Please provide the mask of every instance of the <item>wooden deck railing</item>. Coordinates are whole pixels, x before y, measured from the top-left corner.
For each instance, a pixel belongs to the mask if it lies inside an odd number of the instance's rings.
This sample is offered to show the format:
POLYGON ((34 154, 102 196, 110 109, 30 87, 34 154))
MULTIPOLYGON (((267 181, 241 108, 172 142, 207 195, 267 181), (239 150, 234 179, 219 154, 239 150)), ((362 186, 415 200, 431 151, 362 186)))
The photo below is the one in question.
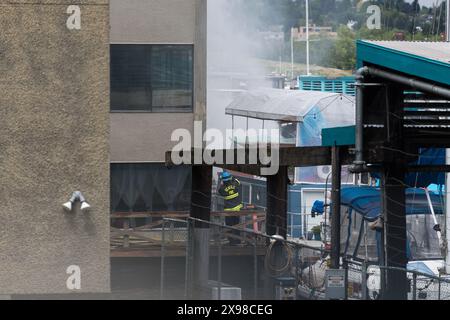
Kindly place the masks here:
MULTIPOLYGON (((111 249, 154 249, 161 246, 162 238, 163 219, 168 218, 180 220, 186 220, 189 216, 189 212, 151 212, 139 213, 117 212, 111 214, 111 249)), ((211 213, 211 221, 218 222, 224 224, 226 217, 240 217, 240 222, 232 226, 241 229, 249 229, 258 232, 265 232, 266 213, 262 211, 249 211, 245 210, 240 212, 215 212, 211 213)), ((170 221, 164 225, 165 231, 165 243, 170 246, 185 246, 187 238, 187 224, 170 221)), ((222 230, 227 237, 242 238, 231 233, 227 230, 222 230)))

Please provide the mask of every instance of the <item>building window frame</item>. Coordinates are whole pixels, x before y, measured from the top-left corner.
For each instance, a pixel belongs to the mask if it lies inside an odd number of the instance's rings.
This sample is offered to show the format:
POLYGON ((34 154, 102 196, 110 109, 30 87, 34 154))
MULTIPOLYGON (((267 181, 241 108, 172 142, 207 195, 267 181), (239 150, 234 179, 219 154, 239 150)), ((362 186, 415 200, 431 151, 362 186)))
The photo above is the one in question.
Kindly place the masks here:
MULTIPOLYGON (((194 72, 195 66, 195 47, 193 43, 153 43, 131 42, 111 42, 110 45, 110 92, 110 113, 126 113, 137 114, 141 113, 148 114, 168 114, 172 113, 183 114, 193 114, 195 105, 195 76, 194 72), (146 109, 127 109, 126 107, 113 109, 112 98, 113 90, 111 73, 112 71, 112 50, 113 46, 122 46, 148 46, 151 51, 151 47, 186 47, 191 48, 191 55, 192 59, 191 68, 191 103, 190 107, 168 107, 165 111, 163 107, 159 107, 151 105, 146 109)), ((151 70, 152 66, 151 60, 149 69, 151 70)), ((149 94, 152 98, 153 93, 149 94)))

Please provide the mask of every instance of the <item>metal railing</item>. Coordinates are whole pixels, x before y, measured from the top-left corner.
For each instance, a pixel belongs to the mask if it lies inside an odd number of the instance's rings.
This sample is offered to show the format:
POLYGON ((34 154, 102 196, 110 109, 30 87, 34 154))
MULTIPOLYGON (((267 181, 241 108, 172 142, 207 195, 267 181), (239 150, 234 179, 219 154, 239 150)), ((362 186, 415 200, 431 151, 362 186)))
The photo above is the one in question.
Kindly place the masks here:
MULTIPOLYGON (((160 299, 173 298, 174 294, 169 289, 167 281, 172 278, 169 272, 184 273, 184 283, 172 284, 172 289, 183 290, 182 295, 184 299, 212 299, 225 300, 229 299, 262 300, 296 299, 307 300, 326 299, 325 280, 326 271, 330 265, 329 252, 322 247, 311 246, 304 242, 282 239, 255 231, 251 228, 228 226, 220 222, 209 222, 193 218, 182 219, 164 218, 162 223, 161 266, 160 299), (176 271, 169 271, 166 264, 170 258, 172 225, 185 227, 187 236, 183 241, 184 247, 183 264, 179 260, 176 271), (198 255, 198 246, 206 246, 208 258, 201 261, 208 264, 208 271, 205 275, 207 282, 201 285, 196 277, 196 266, 198 255), (195 232, 199 225, 208 232, 208 239, 203 243, 194 240, 195 232)), ((388 271, 403 273, 407 283, 407 300, 450 300, 450 278, 432 275, 414 270, 379 266, 372 263, 343 258, 341 268, 346 270, 346 284, 347 298, 353 300, 372 300, 387 299, 385 281, 388 271)))
POLYGON ((450 277, 442 275, 435 275, 414 270, 393 267, 381 266, 375 264, 354 262, 347 263, 349 290, 349 297, 354 299, 369 300, 389 299, 389 294, 386 283, 388 276, 388 272, 396 272, 398 276, 406 279, 405 287, 407 300, 450 300, 450 277))
MULTIPOLYGON (((304 272, 311 265, 324 258, 328 253, 322 248, 315 247, 293 241, 285 240, 259 232, 255 232, 252 228, 247 228, 225 225, 219 222, 209 222, 193 218, 184 220, 165 218, 163 222, 163 232, 161 250, 161 274, 160 293, 161 300, 171 295, 167 290, 166 279, 170 278, 167 274, 165 266, 168 256, 168 236, 171 231, 166 227, 175 223, 184 224, 188 230, 184 263, 184 285, 178 288, 184 287, 184 299, 243 299, 247 300, 270 299, 283 299, 283 294, 279 294, 281 289, 286 289, 282 282, 291 282, 289 289, 291 293, 290 298, 297 299, 299 286, 305 282, 312 281, 312 275, 304 272), (194 274, 196 255, 196 243, 194 239, 194 230, 196 224, 201 224, 209 232, 209 240, 207 244, 209 254, 208 258, 209 270, 208 284, 199 290, 194 274), (198 290, 209 291, 206 295, 198 296, 198 290)), ((284 299, 288 298, 284 294, 284 299)))
MULTIPOLYGON (((111 213, 111 251, 123 251, 129 249, 145 249, 150 250, 154 249, 159 250, 162 240, 162 232, 163 222, 166 217, 175 220, 165 226, 167 234, 165 241, 169 241, 172 246, 183 246, 187 237, 187 229, 185 225, 180 224, 180 220, 186 220, 189 216, 189 212, 149 212, 145 213, 111 213)), ((211 213, 211 220, 225 225, 227 217, 235 217, 239 218, 235 226, 238 228, 250 228, 255 231, 264 232, 266 227, 266 214, 262 211, 257 211, 250 210, 238 212, 215 212, 211 213)))

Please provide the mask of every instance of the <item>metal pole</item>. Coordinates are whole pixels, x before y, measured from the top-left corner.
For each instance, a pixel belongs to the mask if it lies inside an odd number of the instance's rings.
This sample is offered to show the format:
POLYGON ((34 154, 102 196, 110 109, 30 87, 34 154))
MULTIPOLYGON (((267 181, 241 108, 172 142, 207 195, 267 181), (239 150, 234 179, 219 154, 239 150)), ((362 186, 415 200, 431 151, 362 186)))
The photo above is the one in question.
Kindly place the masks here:
POLYGON ((161 271, 160 278, 160 300, 163 300, 164 296, 164 284, 165 286, 164 279, 165 257, 165 220, 163 220, 162 227, 162 235, 161 254, 161 268, 160 273, 161 271))
POLYGON ((439 242, 439 246, 442 247, 442 238, 440 228, 440 226, 437 220, 434 209, 429 192, 427 188, 423 188, 424 191, 426 195, 429 206, 433 220, 434 224, 434 228, 437 234, 437 235, 439 242))
POLYGON ((449 42, 450 42, 450 0, 447 0, 446 3, 446 41, 449 42))
POLYGON ((415 273, 413 273, 413 296, 412 300, 416 300, 417 298, 416 299, 417 291, 417 274, 415 273))
MULTIPOLYGON (((450 173, 447 173, 446 176, 445 195, 446 193, 445 201, 446 207, 446 211, 445 229, 446 227, 445 237, 447 245, 447 249, 445 263, 445 270, 447 274, 450 274, 450 248, 449 244, 450 236, 450 173)), ((449 166, 450 164, 450 149, 446 149, 446 162, 449 166)), ((447 3, 447 7, 449 6, 449 2, 450 0, 448 0, 447 3)))
POLYGON ((290 213, 289 215, 290 215, 291 232, 289 233, 291 233, 291 237, 294 237, 294 213, 290 213))
POLYGON ((438 300, 441 300, 441 274, 439 274, 438 283, 439 284, 438 287, 438 300))
POLYGON ((380 290, 381 298, 382 300, 386 300, 386 265, 381 265, 380 268, 380 290))
POLYGON ((345 296, 344 300, 348 300, 349 292, 349 288, 348 273, 348 269, 349 267, 348 262, 346 258, 344 258, 343 265, 344 271, 345 269, 345 296))
POLYGON ((364 160, 363 148, 364 146, 363 136, 364 124, 363 120, 364 104, 364 89, 363 85, 364 81, 364 77, 367 72, 367 68, 362 68, 357 71, 356 76, 356 104, 355 137, 355 160, 353 164, 350 168, 351 173, 356 173, 363 172, 365 163, 364 160))
POLYGON ((299 265, 299 248, 300 247, 296 246, 295 263, 295 277, 296 281, 295 294, 295 300, 297 300, 299 295, 298 289, 299 285, 299 274, 298 272, 299 268, 298 263, 299 265))
POLYGON ((291 82, 294 78, 294 39, 293 32, 294 28, 291 28, 291 82))
POLYGON ((306 59, 307 73, 308 77, 310 74, 310 56, 309 51, 310 53, 309 46, 309 0, 306 0, 306 59))
POLYGON ((186 222, 187 235, 186 244, 186 250, 185 269, 185 286, 184 299, 186 300, 188 299, 189 289, 189 283, 190 263, 190 235, 189 218, 186 222))
MULTIPOLYGON (((450 248, 448 244, 448 240, 450 237, 450 173, 447 173, 446 178, 446 184, 445 188, 446 196, 445 200, 446 202, 446 230, 445 237, 447 244, 447 250, 445 262, 445 270, 447 274, 450 274, 450 248)), ((446 41, 450 43, 450 0, 446 0, 446 41)), ((450 166, 450 149, 446 149, 446 164, 450 166)))
POLYGON ((341 171, 340 152, 340 148, 335 145, 332 149, 332 200, 331 223, 331 269, 339 269, 340 265, 340 225, 341 213, 340 215, 341 207, 341 171))
POLYGON ((257 300, 258 288, 258 263, 257 258, 258 260, 257 253, 257 246, 258 238, 256 235, 254 241, 253 246, 253 250, 254 268, 254 300, 257 300))
POLYGON ((217 235, 218 241, 218 300, 220 301, 222 297, 222 291, 221 293, 222 285, 222 253, 221 234, 221 229, 220 227, 216 227, 218 228, 218 237, 217 235))
POLYGON ((194 267, 196 255, 195 236, 194 232, 195 232, 193 220, 189 219, 190 237, 190 260, 189 279, 189 283, 188 281, 189 289, 189 297, 192 298, 193 294, 193 289, 194 271, 195 273, 194 267))
POLYGON ((365 261, 363 261, 362 266, 362 282, 361 280, 362 288, 362 300, 367 300, 367 262, 365 261))
POLYGON ((380 69, 373 67, 365 67, 361 69, 363 74, 367 74, 374 77, 380 77, 410 88, 416 89, 420 91, 424 91, 432 94, 441 96, 444 98, 450 99, 450 90, 448 87, 436 85, 423 81, 419 80, 406 76, 393 73, 380 69))

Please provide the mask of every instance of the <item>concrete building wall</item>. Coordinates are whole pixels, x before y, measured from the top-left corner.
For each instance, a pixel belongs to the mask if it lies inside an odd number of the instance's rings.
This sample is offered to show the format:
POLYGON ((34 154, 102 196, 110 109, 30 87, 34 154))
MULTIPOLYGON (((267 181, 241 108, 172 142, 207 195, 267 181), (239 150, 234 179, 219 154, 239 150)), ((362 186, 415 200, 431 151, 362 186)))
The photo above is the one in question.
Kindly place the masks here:
POLYGON ((206 119, 206 0, 111 0, 111 43, 162 44, 194 44, 194 104, 192 113, 137 113, 111 113, 111 162, 162 162, 165 158, 165 152, 170 150, 174 144, 170 140, 173 130, 180 128, 192 130, 194 119, 201 120, 206 119))
POLYGON ((179 43, 190 44, 194 43, 195 31, 195 4, 196 0, 111 0, 111 43, 157 43, 172 44, 179 43))
POLYGON ((142 113, 111 113, 111 162, 131 163, 148 162, 165 162, 165 151, 171 149, 176 143, 170 142, 171 135, 173 131, 179 128, 187 129, 192 132, 193 128, 193 114, 177 114, 168 113, 164 114, 142 113))
POLYGON ((110 290, 109 235, 109 18, 108 0, 0 0, 0 194, 1 212, 0 235, 0 294, 71 293, 66 284, 68 277, 67 268, 72 265, 79 266, 81 271, 81 289, 74 292, 106 292, 110 290), (76 189, 82 191, 93 208, 89 213, 80 213, 79 206, 71 213, 66 213, 62 206, 76 189), (66 25, 68 5, 81 4, 81 30, 69 30, 66 25))

